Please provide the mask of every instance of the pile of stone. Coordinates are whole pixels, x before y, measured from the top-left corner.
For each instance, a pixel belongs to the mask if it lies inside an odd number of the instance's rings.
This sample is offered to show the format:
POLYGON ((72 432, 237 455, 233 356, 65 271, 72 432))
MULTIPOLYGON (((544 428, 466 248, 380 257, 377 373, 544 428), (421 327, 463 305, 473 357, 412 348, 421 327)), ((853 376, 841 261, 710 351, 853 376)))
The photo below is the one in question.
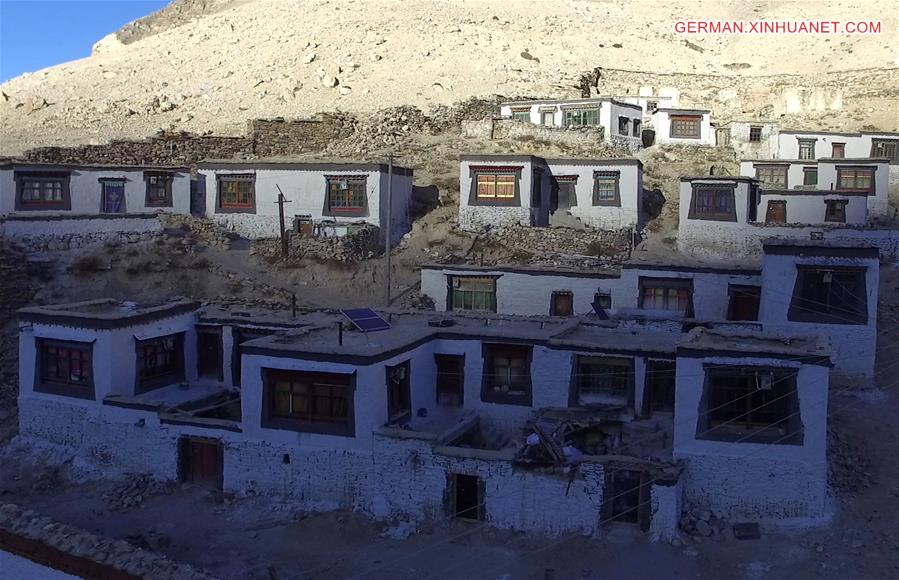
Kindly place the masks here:
POLYGON ((225 248, 229 246, 232 240, 236 238, 236 234, 226 231, 211 221, 195 217, 190 215, 176 214, 160 214, 160 220, 166 229, 179 229, 187 232, 191 238, 205 245, 225 248))
POLYGON ((112 489, 109 493, 105 494, 104 499, 109 509, 116 512, 126 512, 141 506, 147 498, 157 495, 170 495, 174 490, 174 483, 170 481, 163 481, 155 479, 145 474, 128 474, 126 480, 112 489))
POLYGON ((829 483, 832 490, 838 494, 845 495, 854 495, 870 487, 873 482, 871 471, 872 466, 868 458, 863 454, 860 441, 846 433, 842 433, 838 430, 828 425, 828 457, 830 465, 829 474, 829 483))
POLYGON ((723 538, 727 525, 723 519, 718 517, 712 512, 706 509, 697 508, 682 514, 679 524, 680 529, 685 533, 691 536, 694 540, 700 542, 705 539, 723 538))
POLYGON ((629 230, 614 231, 594 230, 579 230, 564 228, 535 228, 519 226, 511 226, 489 233, 485 236, 508 247, 555 257, 567 256, 590 257, 600 263, 611 264, 619 263, 625 258, 629 247, 630 237, 629 230))
POLYGON ((146 551, 127 542, 105 538, 75 527, 61 523, 13 504, 2 504, 0 508, 0 530, 11 536, 16 543, 29 545, 30 553, 50 553, 50 563, 64 566, 67 559, 82 559, 97 563, 94 572, 105 577, 131 576, 137 578, 165 578, 171 580, 211 580, 212 577, 185 564, 176 563, 164 556, 146 551))
MULTIPOLYGON (((291 234, 288 243, 288 262, 298 263, 308 259, 320 262, 354 263, 377 256, 382 250, 379 227, 366 224, 358 227, 355 231, 339 237, 305 237, 298 234, 291 234)), ((261 257, 271 263, 281 259, 281 242, 277 239, 266 239, 264 240, 255 240, 252 244, 250 253, 261 257)))
POLYGON ((357 122, 352 133, 341 142, 334 142, 328 151, 334 154, 340 154, 348 151, 357 154, 369 154, 395 148, 408 142, 414 134, 436 130, 431 119, 418 108, 411 106, 400 106, 381 110, 366 119, 357 122))
POLYGON ((460 126, 463 121, 477 121, 494 118, 502 100, 499 96, 492 99, 485 99, 473 97, 452 106, 441 105, 434 108, 430 114, 432 126, 442 129, 460 126))

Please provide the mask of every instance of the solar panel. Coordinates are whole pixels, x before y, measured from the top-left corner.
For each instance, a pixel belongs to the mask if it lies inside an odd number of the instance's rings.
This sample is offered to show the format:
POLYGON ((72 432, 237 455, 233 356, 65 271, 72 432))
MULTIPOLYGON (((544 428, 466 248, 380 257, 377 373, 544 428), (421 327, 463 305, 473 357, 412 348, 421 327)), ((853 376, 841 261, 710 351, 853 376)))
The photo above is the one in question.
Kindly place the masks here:
POLYGON ((390 329, 390 324, 378 315, 376 312, 369 308, 360 308, 358 309, 350 309, 342 310, 342 312, 361 332, 369 332, 390 329))

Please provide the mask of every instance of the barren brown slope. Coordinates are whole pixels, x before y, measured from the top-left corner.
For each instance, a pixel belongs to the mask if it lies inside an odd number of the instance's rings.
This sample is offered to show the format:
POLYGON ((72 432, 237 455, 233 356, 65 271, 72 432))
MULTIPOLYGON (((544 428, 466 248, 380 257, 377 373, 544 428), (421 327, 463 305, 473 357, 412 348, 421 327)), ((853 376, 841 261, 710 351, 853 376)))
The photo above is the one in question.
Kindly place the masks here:
MULTIPOLYGON (((13 79, 3 85, 0 101, 0 154, 16 153, 33 146, 104 141, 114 137, 143 137, 160 128, 240 134, 248 117, 296 117, 334 109, 363 112, 409 103, 421 108, 460 101, 470 96, 578 96, 577 76, 597 66, 661 73, 737 76, 759 84, 761 74, 805 74, 795 84, 826 84, 826 71, 897 66, 896 15, 893 0, 742 3, 698 0, 664 1, 587 1, 465 0, 450 2, 374 0, 181 0, 166 13, 125 29, 119 34, 128 44, 107 38, 93 56, 13 79), (677 19, 882 19, 884 32, 876 36, 680 36, 673 31, 677 19)), ((696 103, 718 95, 693 94, 686 97, 696 103)))

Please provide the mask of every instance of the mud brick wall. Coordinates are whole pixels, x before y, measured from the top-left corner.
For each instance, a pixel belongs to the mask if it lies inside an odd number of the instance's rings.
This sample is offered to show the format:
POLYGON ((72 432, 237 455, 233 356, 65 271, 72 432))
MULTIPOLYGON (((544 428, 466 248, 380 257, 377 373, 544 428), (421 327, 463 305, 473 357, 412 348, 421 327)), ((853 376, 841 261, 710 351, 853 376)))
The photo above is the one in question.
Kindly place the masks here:
POLYGON ((323 116, 317 119, 300 119, 296 120, 274 119, 256 119, 248 122, 248 133, 253 140, 254 148, 254 154, 259 157, 269 157, 324 150, 330 141, 345 136, 348 130, 337 118, 329 116, 323 116))

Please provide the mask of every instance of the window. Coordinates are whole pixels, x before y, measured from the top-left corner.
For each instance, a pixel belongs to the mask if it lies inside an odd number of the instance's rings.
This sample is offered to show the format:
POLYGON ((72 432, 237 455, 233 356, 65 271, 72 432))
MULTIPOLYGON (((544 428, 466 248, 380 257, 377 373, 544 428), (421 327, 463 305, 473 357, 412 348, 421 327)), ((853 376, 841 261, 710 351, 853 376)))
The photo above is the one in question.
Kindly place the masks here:
POLYGON ((16 172, 14 177, 16 182, 17 191, 15 209, 21 211, 60 210, 71 210, 69 191, 69 174, 52 172, 38 173, 20 173, 16 172))
POLYGON ((658 108, 658 101, 654 100, 648 100, 646 104, 646 108, 648 113, 654 113, 658 108))
POLYGON ((606 292, 595 292, 594 297, 593 304, 595 308, 600 308, 606 310, 611 309, 612 305, 612 297, 610 293, 606 292))
POLYGON ((687 279, 640 278, 641 293, 640 298, 640 308, 651 310, 661 310, 677 312, 687 315, 692 315, 692 281, 687 279))
POLYGON ((824 222, 829 222, 846 223, 846 210, 847 200, 825 200, 826 206, 824 222))
POLYGON ((94 398, 93 376, 92 369, 92 343, 61 341, 38 339, 37 343, 38 355, 38 366, 37 379, 34 391, 90 399, 94 398))
POLYGON ((437 371, 436 380, 437 403, 444 406, 461 407, 464 401, 464 355, 434 354, 437 371))
POLYGON ((757 126, 751 126, 749 133, 749 142, 760 142, 762 134, 762 128, 757 126))
POLYGON ((525 122, 530 122, 530 109, 512 109, 512 119, 525 122))
POLYGON ((758 367, 743 367, 731 369, 716 367, 706 367, 703 403, 700 416, 705 418, 697 423, 697 439, 762 443, 801 444, 802 436, 796 388, 796 372, 782 369, 770 369, 758 367))
POLYGON ((355 430, 353 408, 353 393, 355 386, 355 374, 263 369, 265 384, 262 427, 347 436, 354 436, 355 430))
POLYGON ((386 376, 388 399, 388 423, 399 423, 407 421, 411 416, 411 385, 410 370, 411 368, 409 360, 398 365, 386 367, 386 376))
POLYGON ((219 209, 225 212, 240 212, 255 213, 255 175, 223 175, 218 177, 219 209))
POLYGON ((688 217, 692 219, 723 221, 737 221, 735 202, 735 187, 731 185, 694 185, 688 217))
POLYGON ((143 392, 180 382, 184 380, 184 364, 183 333, 179 333, 162 337, 137 341, 137 376, 138 382, 135 392, 143 392))
POLYGON ((172 193, 173 175, 169 173, 145 172, 144 177, 146 184, 146 194, 145 207, 172 207, 172 193))
POLYGON ((577 356, 573 383, 576 389, 575 405, 603 404, 629 406, 632 400, 633 386, 633 363, 631 359, 587 356, 577 356))
POLYGON ((532 347, 524 345, 500 344, 483 344, 484 369, 482 391, 482 400, 486 402, 527 405, 531 405, 531 379, 530 370, 532 355, 532 347))
POLYGON ((646 382, 647 386, 644 392, 643 414, 648 416, 654 413, 675 413, 676 363, 672 360, 650 360, 647 365, 646 374, 646 382))
POLYGON ((799 153, 799 159, 804 160, 811 160, 815 159, 815 147, 816 139, 798 139, 799 153))
POLYGON ((887 158, 890 160, 890 164, 899 164, 899 140, 893 139, 880 139, 874 138, 872 140, 871 157, 878 158, 887 158))
POLYGON ((514 203, 516 195, 517 178, 517 174, 511 173, 478 173, 476 176, 476 199, 479 201, 514 203))
POLYGON ((682 138, 699 139, 701 136, 701 116, 683 115, 672 115, 670 118, 670 137, 675 138, 682 138))
POLYGON ((574 314, 573 305, 573 293, 570 291, 554 291, 551 296, 550 313, 551 316, 571 316, 574 314))
POLYGON ((595 126, 599 124, 599 111, 595 108, 588 109, 568 109, 564 110, 564 124, 566 127, 571 126, 576 127, 591 126, 595 126))
POLYGON ((629 118, 622 116, 618 116, 618 134, 626 136, 629 134, 629 118))
POLYGON ((818 180, 818 172, 817 167, 803 167, 803 186, 817 186, 818 180))
POLYGON ((871 192, 873 189, 873 182, 874 170, 869 168, 837 168, 837 189, 841 191, 871 192))
POLYGON ((767 206, 765 219, 765 223, 773 224, 776 223, 787 223, 786 212, 786 201, 782 200, 769 200, 767 206))
POLYGON ((633 122, 633 136, 636 137, 640 137, 641 135, 642 123, 640 120, 634 119, 633 122))
POLYGON ((832 158, 845 158, 845 143, 832 143, 832 158))
POLYGON ((866 290, 866 270, 862 268, 823 268, 812 266, 798 266, 792 300, 788 312, 788 321, 813 322, 828 324, 866 324, 868 320, 866 290))
POLYGON ((760 289, 758 286, 736 285, 729 285, 728 290, 729 300, 727 320, 736 321, 757 321, 759 308, 760 296, 760 289))
POLYGON ((465 310, 489 312, 496 312, 496 281, 495 277, 448 276, 449 287, 449 310, 465 310))
POLYGON ((363 176, 326 176, 327 188, 327 196, 324 215, 351 215, 355 216, 364 215, 367 205, 367 178, 363 176))
POLYGON ((620 207, 620 172, 616 171, 594 171, 593 175, 594 179, 593 206, 609 206, 620 207))
POLYGON ((255 328, 242 328, 238 327, 233 330, 233 339, 231 353, 232 375, 232 381, 235 386, 240 386, 242 370, 241 363, 242 358, 239 349, 240 345, 250 340, 269 336, 275 332, 274 330, 255 328))
POLYGON ((784 165, 756 165, 756 178, 761 182, 760 186, 762 190, 788 189, 788 166, 784 165))
POLYGON ((120 213, 125 213, 125 180, 104 179, 100 181, 101 189, 101 212, 113 214, 120 213))

